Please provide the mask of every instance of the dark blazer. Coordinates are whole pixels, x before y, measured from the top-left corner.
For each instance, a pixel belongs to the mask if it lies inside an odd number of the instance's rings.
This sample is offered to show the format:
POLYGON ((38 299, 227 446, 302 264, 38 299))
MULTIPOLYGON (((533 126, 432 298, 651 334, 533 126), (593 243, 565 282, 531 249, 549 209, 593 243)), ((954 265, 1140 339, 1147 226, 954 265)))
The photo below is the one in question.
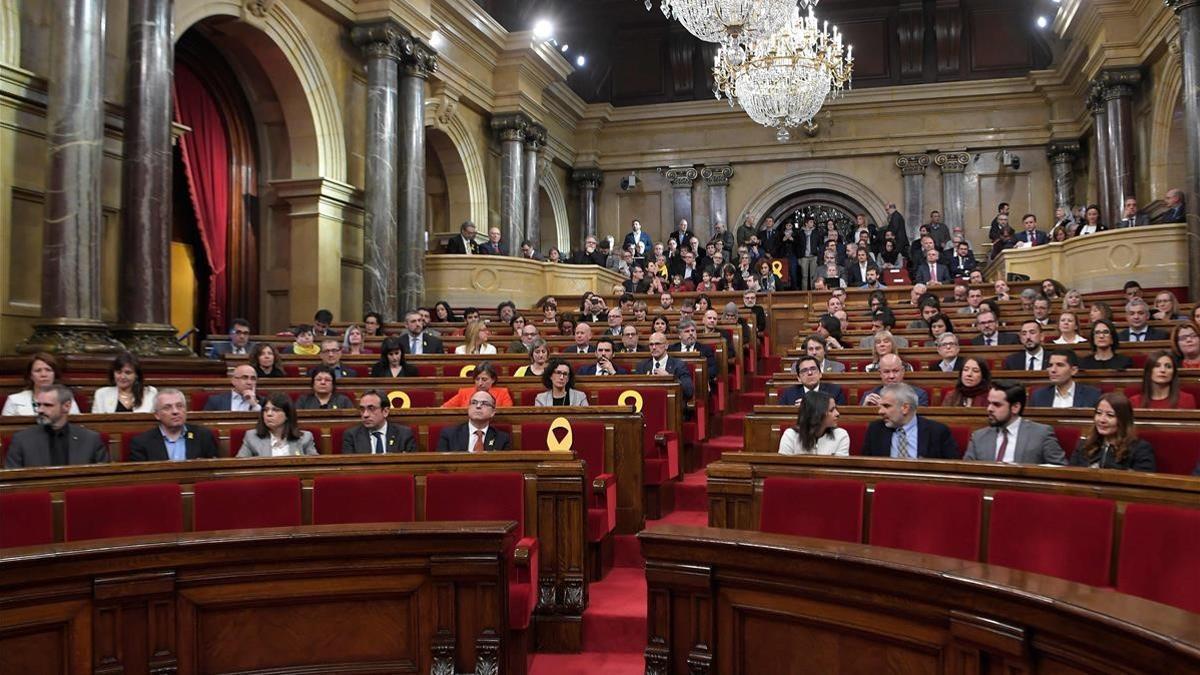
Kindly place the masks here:
POLYGON ((653 248, 653 242, 650 236, 644 230, 639 233, 631 231, 626 234, 623 240, 622 248, 632 245, 636 246, 637 241, 643 242, 647 253, 651 252, 653 248))
MULTIPOLYGON (((917 415, 918 446, 917 451, 918 458, 931 459, 961 459, 961 453, 948 427, 942 423, 917 415)), ((890 456, 893 431, 885 426, 882 420, 874 420, 868 427, 861 454, 865 456, 886 457, 890 456)))
MULTIPOLYGON (((928 283, 935 280, 932 278, 928 262, 922 262, 915 267, 915 283, 928 283)), ((938 263, 936 267, 936 280, 941 283, 948 283, 953 279, 950 271, 945 265, 938 263)))
MULTIPOLYGON (((378 362, 373 364, 369 374, 372 377, 387 378, 392 377, 390 368, 387 364, 378 362)), ((402 367, 402 372, 401 377, 414 377, 418 376, 418 371, 416 367, 406 363, 402 367)))
MULTIPOLYGON (((318 399, 314 394, 308 393, 299 397, 295 404, 296 410, 309 410, 322 409, 318 399)), ((330 399, 326 409, 354 409, 355 405, 346 395, 339 393, 334 393, 330 399)))
MULTIPOLYGON (((226 391, 210 396, 207 400, 203 408, 204 411, 230 411, 231 405, 232 392, 226 391)), ((265 397, 261 395, 257 396, 260 407, 265 401, 265 397)))
MULTIPOLYGON (((715 379, 717 375, 717 363, 715 350, 711 347, 696 341, 694 345, 695 350, 705 357, 709 379, 715 379)), ((668 346, 668 352, 682 352, 683 348, 681 343, 677 342, 668 346)))
POLYGON ((602 267, 606 267, 606 255, 598 250, 590 254, 582 249, 575 252, 570 259, 570 263, 575 264, 593 264, 602 267))
POLYGON ((964 359, 961 355, 954 359, 952 371, 943 371, 940 364, 942 360, 940 359, 929 364, 928 370, 934 372, 960 372, 964 363, 964 359))
MULTIPOLYGON (((170 460, 160 427, 155 427, 132 438, 130 442, 128 461, 165 461, 170 460)), ((217 443, 211 431, 203 427, 186 425, 184 433, 187 459, 214 458, 218 456, 217 443)))
MULTIPOLYGON (((846 278, 847 286, 852 288, 861 286, 867 282, 864 274, 857 261, 850 261, 844 268, 846 278)), ((866 270, 873 269, 878 270, 878 267, 874 262, 869 260, 866 266, 866 270)))
MULTIPOLYGON (((846 400, 844 390, 839 386, 835 384, 824 382, 818 383, 818 391, 830 395, 838 405, 846 405, 846 400)), ((791 386, 780 394, 779 405, 795 405, 801 398, 803 394, 803 386, 799 384, 791 386)))
POLYGON ((490 240, 479 245, 478 249, 481 254, 500 255, 508 255, 505 244, 502 242, 498 244, 493 244, 490 240))
POLYGON ((1131 368, 1133 364, 1130 357, 1117 353, 1112 358, 1106 361, 1099 361, 1094 358, 1094 355, 1089 355, 1080 360, 1080 370, 1123 370, 1131 368))
MULTIPOLYGON (((1022 351, 1008 355, 1003 361, 1002 365, 1004 370, 1027 370, 1029 356, 1026 351, 1022 351)), ((1043 347, 1041 358, 1040 356, 1037 370, 1042 371, 1046 369, 1046 362, 1049 357, 1049 351, 1043 347)))
MULTIPOLYGON (((421 334, 422 353, 427 354, 440 354, 444 353, 444 346, 441 340, 437 337, 430 334, 426 331, 421 334)), ((401 342, 401 351, 406 354, 411 353, 410 348, 410 335, 406 332, 398 336, 401 342)))
MULTIPOLYGON (((415 438, 412 432, 408 427, 398 424, 388 422, 386 426, 385 449, 386 453, 404 453, 417 451, 415 438)), ((346 432, 343 437, 341 454, 373 454, 373 445, 370 433, 363 425, 359 424, 346 432)))
MULTIPOLYGON (((926 407, 930 405, 930 400, 928 392, 922 388, 914 385, 908 385, 912 387, 916 394, 918 399, 918 407, 926 407)), ((860 405, 862 400, 865 400, 868 395, 873 393, 878 394, 881 390, 883 385, 881 385, 864 392, 860 398, 860 405)))
POLYGON ((1158 224, 1181 223, 1186 222, 1186 209, 1182 203, 1175 207, 1168 209, 1152 219, 1151 224, 1158 224))
MULTIPOLYGON (((451 427, 442 428, 436 446, 436 452, 469 452, 472 441, 468 422, 451 427)), ((484 444, 487 451, 502 451, 511 449, 511 440, 509 434, 489 425, 488 429, 484 437, 484 444)))
MULTIPOLYGON (((1161 329, 1151 326, 1147 326, 1145 340, 1169 340, 1169 334, 1161 329)), ((1125 328, 1118 332, 1118 337, 1121 343, 1131 343, 1131 328, 1125 328)))
POLYGON ((448 241, 447 252, 451 254, 467 254, 469 246, 469 252, 474 254, 478 252, 478 244, 473 239, 468 243, 464 241, 461 233, 455 235, 448 241))
MULTIPOLYGON (((1132 444, 1129 451, 1121 462, 1117 462, 1114 452, 1102 453, 1098 468, 1156 472, 1156 461, 1153 448, 1146 439, 1135 439, 1132 444)), ((1081 439, 1078 444, 1068 463, 1069 466, 1082 467, 1092 466, 1082 449, 1086 441, 1081 439)))
POLYGON ((879 237, 879 246, 882 251, 885 234, 888 230, 894 233, 898 251, 907 251, 909 243, 904 216, 898 210, 890 214, 888 219, 888 223, 879 237))
MULTIPOLYGON (((1072 406, 1078 408, 1094 408, 1099 402, 1102 391, 1095 387, 1076 382, 1072 406)), ((1030 407, 1052 407, 1054 400, 1054 385, 1035 389, 1030 396, 1030 407)))
POLYGON ((951 273, 956 276, 967 275, 972 270, 978 268, 978 262, 973 256, 961 257, 954 255, 947 260, 951 273))
POLYGON ((589 343, 584 351, 580 352, 577 345, 573 344, 563 349, 562 353, 568 354, 583 353, 595 353, 595 346, 589 343))
MULTIPOLYGON (((691 399, 694 394, 694 383, 691 370, 684 362, 668 355, 665 364, 666 370, 680 382, 683 395, 685 399, 691 399)), ((634 374, 649 374, 653 367, 653 358, 648 358, 638 363, 634 370, 634 374)))
POLYGON ((1115 225, 1116 228, 1122 228, 1146 226, 1150 224, 1150 220, 1148 216, 1139 212, 1132 219, 1123 216, 1115 225))
MULTIPOLYGON (((597 366, 594 362, 583 366, 578 369, 576 374, 580 376, 595 376, 597 373, 597 366)), ((613 367, 617 375, 629 374, 628 369, 622 367, 614 362, 613 367)))
MULTIPOLYGON (((224 356, 231 353, 233 348, 231 342, 227 341, 219 342, 212 346, 211 358, 216 359, 220 359, 224 356)), ((255 346, 254 342, 249 342, 245 347, 247 358, 255 346)))
POLYGON ((1024 230, 1016 233, 1015 240, 1018 242, 1029 242, 1035 245, 1042 245, 1049 242, 1049 238, 1046 232, 1035 229, 1031 234, 1024 230))
MULTIPOLYGON (((333 368, 335 379, 346 377, 358 377, 358 372, 354 369, 341 364, 339 364, 333 368)), ((311 376, 311 368, 309 374, 311 376)))
MULTIPOLYGON (((997 345, 1020 345, 1020 340, 1017 335, 1011 333, 997 332, 997 345)), ((969 344, 979 346, 984 345, 984 338, 981 333, 970 340, 969 344)))
MULTIPOLYGON (((50 445, 50 438, 46 429, 40 426, 35 426, 18 432, 12 438, 5 462, 5 469, 51 466, 50 445)), ((68 423, 66 429, 68 440, 67 465, 76 465, 104 463, 109 461, 108 450, 98 433, 76 424, 68 423)))

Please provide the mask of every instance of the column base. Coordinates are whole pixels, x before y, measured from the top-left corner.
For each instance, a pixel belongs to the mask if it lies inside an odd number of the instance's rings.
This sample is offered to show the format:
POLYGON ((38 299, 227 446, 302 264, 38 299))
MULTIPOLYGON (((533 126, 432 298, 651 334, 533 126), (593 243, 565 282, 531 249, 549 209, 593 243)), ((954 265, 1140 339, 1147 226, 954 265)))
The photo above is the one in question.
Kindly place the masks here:
POLYGON ((195 353, 188 347, 177 341, 174 327, 163 324, 145 324, 140 323, 116 325, 112 326, 112 334, 133 354, 144 357, 196 357, 195 353))
POLYGON ((15 351, 21 354, 44 352, 55 354, 117 354, 124 350, 124 346, 111 337, 107 324, 101 321, 77 318, 55 318, 44 320, 34 324, 34 334, 16 346, 15 351))

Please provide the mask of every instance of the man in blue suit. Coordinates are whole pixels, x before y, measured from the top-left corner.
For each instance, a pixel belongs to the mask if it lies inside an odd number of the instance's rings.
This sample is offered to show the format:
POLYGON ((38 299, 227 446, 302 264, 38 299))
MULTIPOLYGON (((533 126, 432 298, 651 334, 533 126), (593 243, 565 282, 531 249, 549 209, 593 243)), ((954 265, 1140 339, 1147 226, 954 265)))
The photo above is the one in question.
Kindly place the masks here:
POLYGON ((622 245, 622 249, 628 249, 629 246, 634 246, 636 252, 636 246, 638 242, 643 242, 645 252, 650 252, 653 248, 653 242, 650 236, 646 233, 642 231, 642 226, 639 220, 635 219, 632 222, 632 231, 626 234, 622 245))
POLYGON ((1181 223, 1186 222, 1186 210, 1184 194, 1180 189, 1168 189, 1164 199, 1167 205, 1167 209, 1154 218, 1150 224, 1158 224, 1181 223))
POLYGON ((832 397, 838 405, 846 405, 845 393, 838 385, 821 382, 822 373, 819 361, 814 356, 806 355, 800 358, 796 365, 798 384, 788 388, 780 394, 779 405, 798 405, 806 393, 813 391, 820 391, 832 397))
POLYGON ((656 332, 651 335, 648 343, 651 357, 638 363, 634 370, 634 374, 669 374, 675 377, 680 383, 683 396, 685 400, 690 400, 694 394, 694 383, 690 368, 681 360, 668 356, 667 351, 667 340, 665 334, 656 332))
POLYGON ((236 367, 231 376, 231 390, 207 398, 203 411, 251 411, 258 412, 261 408, 262 398, 256 394, 257 380, 257 374, 253 366, 245 363, 236 367))
POLYGON ((597 340, 595 346, 596 362, 581 366, 576 373, 581 376, 600 376, 622 374, 628 374, 627 370, 613 363, 612 359, 615 351, 613 338, 606 335, 597 340))
POLYGON ((1039 230, 1036 215, 1030 213, 1025 215, 1022 219, 1022 223, 1024 230, 1016 235, 1016 241, 1024 247, 1028 247, 1046 244, 1050 241, 1047 233, 1039 230))
POLYGON ((947 266, 939 262, 941 253, 936 249, 925 250, 925 263, 918 265, 915 271, 915 282, 929 285, 949 283, 953 277, 947 266))
POLYGON ((1076 352, 1071 349, 1056 349, 1050 353, 1047 359, 1047 372, 1051 386, 1039 388, 1033 392, 1030 402, 1031 407, 1075 408, 1094 408, 1099 402, 1102 392, 1097 388, 1074 381, 1079 369, 1079 361, 1076 352))

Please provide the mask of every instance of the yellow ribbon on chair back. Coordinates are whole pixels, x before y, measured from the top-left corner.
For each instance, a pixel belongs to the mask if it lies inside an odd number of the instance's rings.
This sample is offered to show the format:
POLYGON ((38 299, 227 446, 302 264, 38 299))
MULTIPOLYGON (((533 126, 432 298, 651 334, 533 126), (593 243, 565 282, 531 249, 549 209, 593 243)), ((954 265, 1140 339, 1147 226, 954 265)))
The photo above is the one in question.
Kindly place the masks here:
POLYGON ((409 396, 403 391, 397 390, 391 392, 387 395, 391 408, 404 409, 411 408, 411 401, 409 396))
POLYGON ((571 452, 573 445, 573 429, 571 424, 567 418, 563 417, 559 417, 554 419, 549 428, 547 433, 546 442, 548 450, 555 452, 571 452), (560 440, 555 433, 560 430, 566 431, 560 440))
POLYGON ((625 390, 618 396, 617 403, 619 405, 631 405, 635 408, 635 412, 641 413, 643 406, 643 399, 639 392, 632 390, 625 390))
POLYGON ((471 377, 475 369, 474 365, 469 364, 464 366, 460 371, 460 377, 471 377))
POLYGON ((782 277, 783 266, 783 262, 780 260, 773 261, 771 266, 773 274, 778 278, 782 277))

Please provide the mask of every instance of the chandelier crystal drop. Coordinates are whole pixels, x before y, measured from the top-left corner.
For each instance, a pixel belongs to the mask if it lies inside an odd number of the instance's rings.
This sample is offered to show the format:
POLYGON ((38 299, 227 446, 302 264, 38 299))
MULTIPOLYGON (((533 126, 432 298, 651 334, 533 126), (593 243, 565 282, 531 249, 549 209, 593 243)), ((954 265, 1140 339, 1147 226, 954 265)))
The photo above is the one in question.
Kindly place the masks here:
MULTIPOLYGON (((665 16, 677 19, 689 32, 700 40, 720 44, 729 54, 730 59, 736 61, 748 42, 771 35, 784 26, 796 5, 796 0, 661 0, 660 5, 665 16)), ((817 4, 818 0, 801 0, 801 6, 810 7, 817 4)), ((652 8, 651 0, 646 0, 645 4, 648 11, 652 8)))
POLYGON ((718 99, 726 97, 731 105, 740 104, 750 117, 759 124, 778 129, 777 139, 784 142, 790 138, 789 128, 805 125, 819 112, 827 97, 837 97, 850 85, 853 66, 852 47, 844 45, 838 29, 825 22, 821 26, 811 6, 803 17, 797 9, 793 9, 790 21, 774 34, 745 44, 743 54, 734 53, 732 57, 724 44, 718 51, 714 66, 714 93, 718 99))

